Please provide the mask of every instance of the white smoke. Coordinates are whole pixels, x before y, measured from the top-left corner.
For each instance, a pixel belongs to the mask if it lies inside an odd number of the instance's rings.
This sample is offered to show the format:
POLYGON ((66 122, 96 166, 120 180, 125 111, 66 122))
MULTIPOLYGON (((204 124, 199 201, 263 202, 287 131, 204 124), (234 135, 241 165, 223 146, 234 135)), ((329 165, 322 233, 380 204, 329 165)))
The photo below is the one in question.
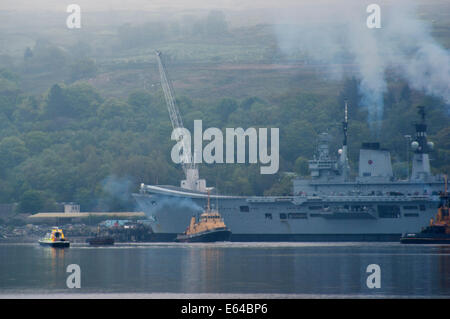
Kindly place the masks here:
POLYGON ((101 181, 102 193, 101 197, 97 199, 97 205, 96 209, 103 211, 108 211, 127 208, 131 210, 133 205, 131 194, 134 183, 130 177, 121 177, 114 175, 110 175, 101 181))
POLYGON ((329 65, 330 74, 335 78, 343 77, 345 70, 355 68, 356 75, 360 80, 361 105, 367 106, 369 114, 369 123, 373 129, 377 127, 383 115, 383 94, 387 91, 386 71, 392 71, 396 76, 405 80, 413 88, 444 99, 446 103, 450 103, 450 53, 432 38, 430 24, 418 18, 418 5, 412 1, 400 0, 393 2, 380 1, 370 2, 355 0, 346 0, 327 4, 313 5, 307 4, 285 12, 275 12, 275 32, 279 47, 286 55, 305 55, 308 60, 329 65), (381 10, 381 29, 368 29, 366 22, 367 18, 370 14, 365 11, 370 3, 379 3, 381 10))
POLYGON ((168 208, 178 210, 184 210, 188 209, 200 213, 203 211, 202 207, 195 203, 192 199, 188 198, 180 198, 161 196, 154 200, 150 199, 147 201, 141 201, 137 202, 139 210, 145 212, 148 218, 152 218, 153 213, 160 210, 164 211, 168 209, 168 208))

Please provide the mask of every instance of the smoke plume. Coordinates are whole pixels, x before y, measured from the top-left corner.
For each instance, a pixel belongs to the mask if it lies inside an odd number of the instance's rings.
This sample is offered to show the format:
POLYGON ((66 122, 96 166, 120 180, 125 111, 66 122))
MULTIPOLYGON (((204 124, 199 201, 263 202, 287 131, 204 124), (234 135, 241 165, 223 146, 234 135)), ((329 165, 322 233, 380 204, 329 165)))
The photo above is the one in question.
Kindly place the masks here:
POLYGON ((392 71, 395 76, 406 81, 412 88, 443 99, 446 103, 450 103, 450 58, 448 50, 441 46, 431 35, 431 24, 418 18, 418 5, 412 1, 377 1, 381 9, 381 28, 368 28, 366 22, 369 15, 366 11, 367 6, 371 3, 357 0, 347 0, 328 4, 320 3, 320 5, 306 4, 288 12, 274 12, 275 32, 279 47, 286 55, 303 56, 309 61, 329 65, 330 73, 334 78, 343 77, 346 67, 354 67, 361 84, 359 88, 362 98, 360 105, 368 108, 369 123, 373 129, 377 129, 383 114, 383 94, 387 91, 386 71, 392 71))
POLYGON ((182 198, 166 197, 162 196, 155 200, 154 201, 150 200, 145 202, 141 201, 138 202, 138 206, 139 210, 145 212, 147 217, 151 218, 152 213, 158 210, 162 210, 163 211, 168 208, 176 210, 184 210, 189 209, 195 212, 201 213, 204 210, 190 198, 182 198))

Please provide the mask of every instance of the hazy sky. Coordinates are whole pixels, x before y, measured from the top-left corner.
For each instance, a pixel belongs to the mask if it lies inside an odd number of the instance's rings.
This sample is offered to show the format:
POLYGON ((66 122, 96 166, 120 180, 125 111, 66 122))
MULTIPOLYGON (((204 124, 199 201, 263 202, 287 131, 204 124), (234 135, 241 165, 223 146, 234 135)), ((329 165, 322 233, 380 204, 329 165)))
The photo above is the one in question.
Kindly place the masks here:
MULTIPOLYGON (((234 27, 240 22, 247 23, 255 17, 274 26, 273 31, 279 49, 287 55, 301 53, 313 60, 341 70, 334 70, 330 74, 344 74, 344 67, 341 63, 344 51, 356 67, 361 84, 359 88, 364 104, 369 107, 369 120, 374 123, 382 118, 384 104, 383 97, 387 90, 386 70, 395 70, 398 76, 407 80, 412 88, 443 98, 450 104, 450 94, 448 88, 450 81, 450 57, 449 50, 434 39, 431 31, 435 19, 441 24, 447 22, 449 1, 443 0, 271 0, 81 0, 0 0, 0 10, 12 10, 33 12, 50 11, 47 15, 38 15, 32 19, 33 23, 59 12, 64 15, 69 4, 80 4, 82 12, 104 11, 110 20, 121 24, 127 21, 122 16, 126 16, 133 24, 141 17, 149 19, 152 11, 158 19, 172 17, 167 12, 174 12, 182 16, 188 11, 219 9, 225 10, 227 19, 234 27), (366 21, 368 17, 367 6, 373 3, 380 5, 381 27, 376 29, 369 28, 366 21), (130 11, 123 14, 110 15, 108 11, 124 11, 130 11), (424 19, 424 15, 428 10, 428 19, 424 19)), ((14 29, 20 15, 8 14, 12 22, 5 22, 6 26, 14 29)), ((32 15, 28 14, 24 19, 28 23, 32 15)))
MULTIPOLYGON (((15 10, 13 9, 50 10, 59 10, 58 8, 64 8, 73 3, 80 5, 83 9, 88 11, 93 10, 97 11, 106 10, 152 10, 162 8, 185 9, 208 9, 217 8, 238 9, 268 7, 279 7, 285 5, 293 5, 300 2, 297 0, 285 0, 279 1, 255 0, 125 0, 69 0, 65 1, 57 0, 40 0, 36 1, 24 0, 1 0, 0 9, 15 10)), ((308 0, 305 2, 311 2, 308 0)))
MULTIPOLYGON (((193 9, 213 9, 217 8, 242 10, 243 9, 272 8, 283 8, 301 6, 307 4, 322 5, 326 10, 327 4, 335 4, 339 1, 331 0, 279 0, 275 1, 263 0, 38 0, 34 1, 26 0, 0 0, 0 10, 42 10, 46 11, 53 10, 57 11, 65 8, 70 4, 77 4, 81 6, 83 10, 89 11, 118 10, 152 10, 166 8, 186 10, 193 9)), ((384 0, 378 0, 376 1, 366 1, 368 4, 374 2, 380 4, 388 2, 384 0)), ((428 0, 427 2, 436 2, 436 0, 432 1, 428 0)), ((440 2, 445 0, 437 0, 440 2)))

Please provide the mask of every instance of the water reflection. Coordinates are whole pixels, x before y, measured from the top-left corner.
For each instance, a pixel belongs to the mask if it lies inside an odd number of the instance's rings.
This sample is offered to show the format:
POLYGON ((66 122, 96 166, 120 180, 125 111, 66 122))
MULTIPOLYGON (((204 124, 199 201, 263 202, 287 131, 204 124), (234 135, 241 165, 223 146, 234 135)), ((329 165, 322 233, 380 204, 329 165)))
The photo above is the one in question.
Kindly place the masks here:
POLYGON ((440 292, 441 291, 450 291, 450 247, 444 246, 442 246, 438 248, 439 260, 437 272, 440 274, 440 279, 438 283, 440 292))
POLYGON ((67 277, 66 267, 73 263, 80 265, 82 274, 82 288, 76 292, 142 292, 199 293, 267 293, 318 294, 394 296, 425 296, 450 294, 450 247, 438 246, 421 246, 393 244, 283 244, 231 244, 156 244, 129 246, 100 247, 76 246, 66 249, 45 248, 29 245, 0 245, 0 292, 10 289, 29 291, 39 289, 72 292, 64 285, 67 277), (381 268, 381 289, 369 289, 366 285, 367 276, 366 269, 369 264, 378 264, 381 268))

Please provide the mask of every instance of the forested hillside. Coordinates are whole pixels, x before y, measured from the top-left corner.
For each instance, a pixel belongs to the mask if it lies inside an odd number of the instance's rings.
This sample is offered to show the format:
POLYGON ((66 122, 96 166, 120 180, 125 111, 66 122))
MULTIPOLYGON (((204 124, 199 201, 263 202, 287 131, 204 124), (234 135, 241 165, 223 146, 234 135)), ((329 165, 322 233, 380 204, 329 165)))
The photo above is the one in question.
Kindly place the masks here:
MULTIPOLYGON (((135 191, 140 183, 178 184, 183 175, 180 167, 172 163, 169 153, 175 142, 170 140, 171 126, 162 93, 153 94, 143 91, 131 92, 127 99, 105 98, 90 85, 81 82, 70 85, 55 84, 41 95, 30 95, 22 93, 18 76, 3 69, 0 82, 1 111, 0 150, 0 198, 3 203, 19 202, 21 211, 51 209, 55 202, 79 202, 84 209, 129 209, 127 192, 135 191)), ((293 91, 267 99, 255 97, 241 100, 230 98, 198 102, 187 97, 179 97, 178 101, 186 127, 192 129, 193 119, 202 119, 204 127, 280 127, 280 173, 272 176, 260 175, 258 165, 202 165, 200 172, 210 185, 217 186, 222 192, 238 194, 285 194, 290 192, 289 178, 283 176, 282 172, 294 172, 300 175, 307 175, 306 160, 314 154, 317 133, 328 130, 333 136, 333 152, 340 146, 342 137, 340 126, 343 115, 343 98, 348 97, 350 105, 350 155, 354 170, 360 142, 375 140, 377 134, 368 129, 365 109, 358 107, 357 81, 349 78, 336 96, 324 96, 293 91)), ((450 171, 450 128, 444 102, 411 91, 407 86, 392 87, 386 99, 386 111, 378 138, 384 146, 393 150, 394 170, 401 176, 405 175, 406 144, 403 135, 413 133, 412 123, 418 119, 415 105, 426 105, 429 113, 430 139, 435 142, 436 150, 432 155, 434 171, 450 171)))
MULTIPOLYGON (((331 148, 334 155, 342 143, 341 123, 344 115, 344 98, 349 100, 349 144, 351 167, 355 175, 359 148, 362 142, 381 141, 382 147, 391 149, 394 171, 401 178, 406 178, 406 134, 414 134, 413 123, 419 120, 417 106, 424 105, 428 113, 429 139, 435 143, 435 149, 431 155, 433 172, 450 172, 450 144, 449 105, 442 99, 411 88, 406 81, 390 73, 386 74, 387 89, 383 99, 384 111, 380 123, 368 123, 368 109, 362 101, 360 83, 348 54, 339 55, 342 78, 333 73, 336 65, 313 60, 300 51, 292 55, 284 54, 278 46, 272 26, 262 23, 232 26, 233 15, 213 11, 199 16, 189 14, 176 16, 166 21, 159 17, 133 23, 117 23, 127 18, 105 17, 99 13, 88 17, 87 27, 77 31, 55 27, 66 15, 50 15, 39 29, 24 15, 21 35, 7 22, 12 20, 11 12, 1 12, 0 55, 0 203, 19 203, 18 211, 30 213, 55 209, 55 202, 78 202, 83 210, 128 210, 134 208, 130 195, 141 183, 178 185, 183 176, 181 167, 172 163, 170 152, 175 142, 170 140, 172 129, 161 88, 153 49, 159 49, 164 53, 185 126, 192 130, 194 120, 203 119, 203 128, 214 127, 221 128, 276 127, 280 128, 280 172, 274 175, 260 175, 259 165, 227 164, 200 166, 200 176, 207 179, 207 185, 217 187, 221 193, 254 195, 291 193, 291 173, 307 177, 307 160, 314 155, 318 134, 327 130, 333 138, 331 148)), ((425 14, 429 17, 441 17, 433 28, 433 34, 443 46, 447 46, 450 32, 445 10, 425 14)))

